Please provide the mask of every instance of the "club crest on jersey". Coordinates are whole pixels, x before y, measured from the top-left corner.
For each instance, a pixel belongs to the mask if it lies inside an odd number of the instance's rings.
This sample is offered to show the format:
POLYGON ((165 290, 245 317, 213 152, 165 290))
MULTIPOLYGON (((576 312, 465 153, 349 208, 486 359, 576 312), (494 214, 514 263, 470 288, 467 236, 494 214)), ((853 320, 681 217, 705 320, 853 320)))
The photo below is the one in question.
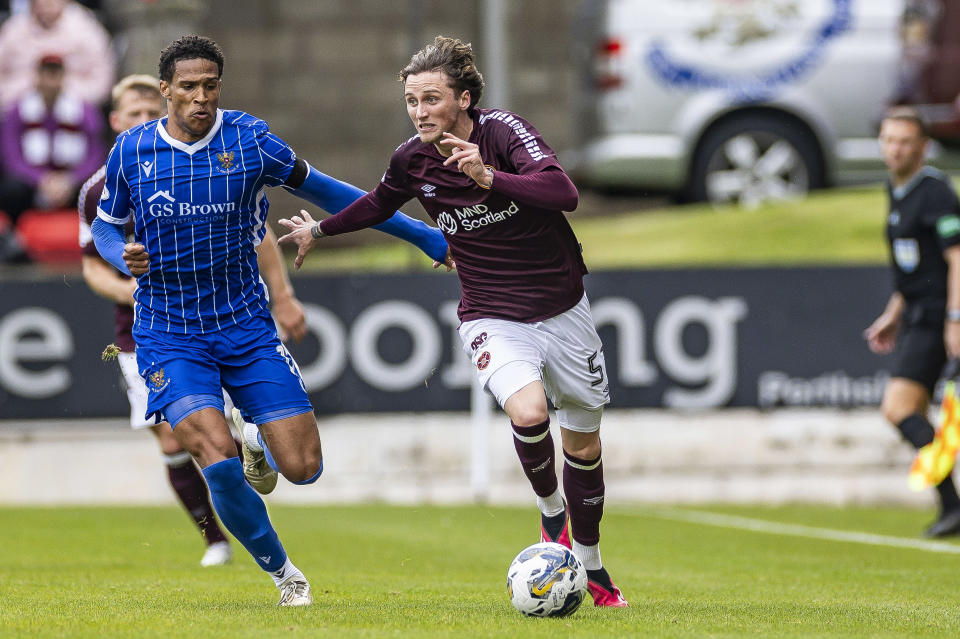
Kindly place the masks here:
POLYGON ((218 170, 222 173, 231 173, 236 167, 234 160, 235 155, 233 151, 223 151, 223 152, 216 154, 219 164, 218 170))
POLYGON ((491 358, 489 351, 484 351, 477 360, 477 367, 479 370, 483 370, 487 368, 490 362, 491 358))
POLYGON ((164 369, 159 369, 149 375, 150 389, 155 392, 159 392, 165 389, 169 385, 170 381, 165 375, 164 369))

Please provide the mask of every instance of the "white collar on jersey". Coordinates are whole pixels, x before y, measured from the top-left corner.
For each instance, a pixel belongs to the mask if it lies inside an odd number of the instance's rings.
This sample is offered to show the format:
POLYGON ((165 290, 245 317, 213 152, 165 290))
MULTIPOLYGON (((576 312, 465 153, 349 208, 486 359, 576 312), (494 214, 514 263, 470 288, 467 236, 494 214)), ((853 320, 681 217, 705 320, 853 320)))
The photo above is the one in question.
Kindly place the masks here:
POLYGON ((162 118, 159 124, 158 128, 160 136, 170 145, 191 155, 197 151, 205 147, 219 131, 222 124, 222 110, 218 108, 217 110, 215 123, 205 137, 191 144, 174 139, 167 131, 165 127, 167 117, 162 118))

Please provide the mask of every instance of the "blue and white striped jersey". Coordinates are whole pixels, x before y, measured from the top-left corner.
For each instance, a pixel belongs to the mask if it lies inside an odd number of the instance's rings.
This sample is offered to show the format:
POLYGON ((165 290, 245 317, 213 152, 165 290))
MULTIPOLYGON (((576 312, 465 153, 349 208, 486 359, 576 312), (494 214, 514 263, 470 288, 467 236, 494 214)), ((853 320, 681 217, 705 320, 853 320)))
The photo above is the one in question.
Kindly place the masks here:
POLYGON ((242 322, 244 318, 269 313, 265 290, 258 271, 256 247, 264 236, 269 205, 262 187, 282 185, 291 173, 296 157, 291 147, 270 132, 266 122, 240 111, 218 110, 215 123, 205 138, 190 144, 172 138, 165 129, 166 117, 133 128, 119 135, 106 163, 106 182, 97 212, 102 221, 120 225, 133 216, 136 240, 145 246, 150 258, 150 271, 137 279, 135 327, 186 334, 207 333, 242 322))

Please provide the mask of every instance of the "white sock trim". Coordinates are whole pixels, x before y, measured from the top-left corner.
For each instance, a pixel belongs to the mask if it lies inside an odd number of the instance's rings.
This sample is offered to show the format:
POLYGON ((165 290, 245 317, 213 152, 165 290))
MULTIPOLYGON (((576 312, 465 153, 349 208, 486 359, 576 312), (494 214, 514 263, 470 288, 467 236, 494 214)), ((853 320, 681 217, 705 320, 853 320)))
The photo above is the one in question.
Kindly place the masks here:
POLYGON ((171 454, 164 454, 163 457, 166 464, 171 467, 177 467, 185 465, 193 460, 189 452, 185 451, 180 451, 182 452, 171 454))
POLYGON ((244 422, 242 437, 249 447, 253 449, 256 452, 262 452, 263 449, 258 440, 259 431, 256 425, 248 422, 244 422))
POLYGON ((587 471, 596 469, 602 463, 602 459, 600 458, 594 463, 589 465, 585 465, 572 462, 569 458, 565 456, 565 463, 576 469, 587 471))
POLYGON ((530 444, 537 443, 545 439, 551 433, 548 427, 542 434, 535 436, 531 437, 519 435, 515 430, 513 433, 514 437, 518 440, 524 443, 530 444))
POLYGON ((598 570, 602 568, 602 562, 598 544, 588 546, 578 543, 575 539, 572 542, 572 550, 574 554, 583 564, 587 570, 598 570))
POLYGON ((277 571, 269 573, 274 581, 276 586, 279 588, 284 582, 293 577, 299 577, 305 581, 306 579, 300 570, 292 563, 288 557, 282 567, 277 571))
POLYGON ((565 507, 559 487, 554 493, 546 497, 537 496, 537 504, 539 509, 542 514, 548 517, 559 515, 564 511, 565 507))

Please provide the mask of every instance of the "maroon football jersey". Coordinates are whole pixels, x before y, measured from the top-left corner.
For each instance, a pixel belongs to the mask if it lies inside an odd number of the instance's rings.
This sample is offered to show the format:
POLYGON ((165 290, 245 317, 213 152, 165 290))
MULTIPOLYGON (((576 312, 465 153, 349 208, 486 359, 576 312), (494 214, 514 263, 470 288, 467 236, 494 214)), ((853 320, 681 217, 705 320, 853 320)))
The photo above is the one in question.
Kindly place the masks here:
POLYGON ((433 144, 422 143, 416 135, 395 150, 388 169, 376 189, 338 214, 323 221, 321 229, 329 235, 360 229, 375 216, 387 216, 415 196, 445 235, 456 264, 462 290, 458 314, 462 322, 485 317, 527 322, 541 321, 570 309, 584 294, 582 276, 587 272, 578 242, 560 206, 572 210, 577 204, 576 190, 556 160, 555 155, 533 126, 514 114, 502 110, 476 109, 471 111, 474 125, 469 141, 478 145, 483 162, 496 170, 492 189, 483 189, 455 165, 443 166, 444 158, 433 144))
MULTIPOLYGON (((80 235, 79 239, 83 254, 93 256, 100 257, 92 238, 90 227, 97 216, 97 208, 105 183, 105 167, 101 167, 81 188, 78 205, 78 210, 80 218, 80 235)), ((115 341, 122 351, 134 353, 135 345, 132 335, 132 328, 134 317, 134 312, 131 306, 117 304, 115 311, 115 341)), ((128 237, 134 233, 134 226, 131 218, 125 228, 125 232, 128 237)))

